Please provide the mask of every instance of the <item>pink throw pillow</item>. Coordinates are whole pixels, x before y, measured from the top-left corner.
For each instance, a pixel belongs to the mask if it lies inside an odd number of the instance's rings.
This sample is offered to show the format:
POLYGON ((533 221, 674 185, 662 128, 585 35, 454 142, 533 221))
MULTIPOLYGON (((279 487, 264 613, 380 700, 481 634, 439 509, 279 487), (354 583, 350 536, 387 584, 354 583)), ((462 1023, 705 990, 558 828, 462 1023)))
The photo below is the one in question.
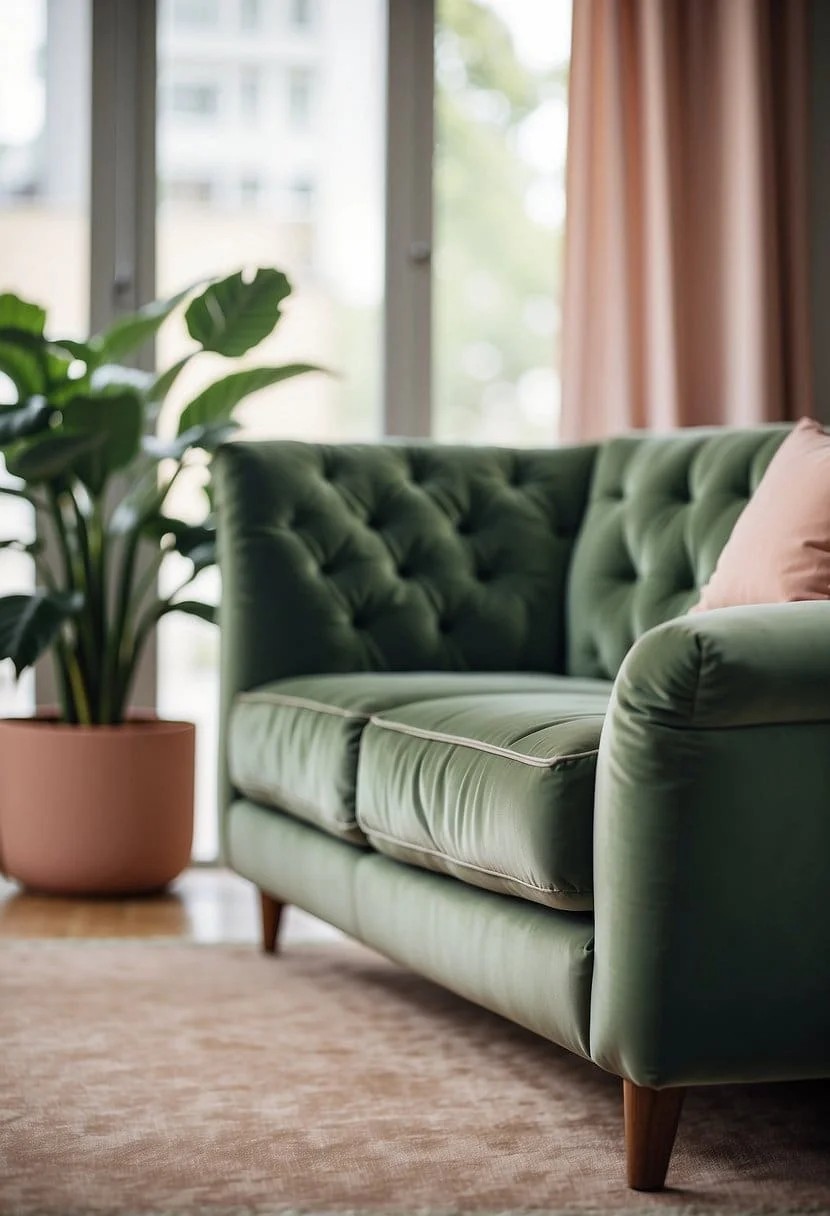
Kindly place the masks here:
POLYGON ((816 421, 802 418, 778 449, 759 485, 737 521, 709 582, 705 585, 693 612, 732 606, 830 598, 830 437, 816 421))

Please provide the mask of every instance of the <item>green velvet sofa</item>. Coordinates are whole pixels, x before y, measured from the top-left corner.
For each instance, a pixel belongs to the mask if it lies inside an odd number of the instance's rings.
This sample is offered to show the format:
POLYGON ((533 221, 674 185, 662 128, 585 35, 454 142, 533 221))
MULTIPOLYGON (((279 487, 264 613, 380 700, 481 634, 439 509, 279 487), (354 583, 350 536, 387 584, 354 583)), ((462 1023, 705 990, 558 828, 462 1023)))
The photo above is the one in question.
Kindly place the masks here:
POLYGON ((322 446, 290 442, 238 442, 219 451, 215 475, 222 571, 223 845, 227 863, 262 891, 264 948, 274 950, 282 905, 296 904, 413 969, 623 1078, 629 1184, 641 1190, 663 1186, 685 1086, 830 1076, 830 603, 814 602, 686 614, 786 429, 768 428, 627 436, 594 446, 515 451, 406 444, 322 446))

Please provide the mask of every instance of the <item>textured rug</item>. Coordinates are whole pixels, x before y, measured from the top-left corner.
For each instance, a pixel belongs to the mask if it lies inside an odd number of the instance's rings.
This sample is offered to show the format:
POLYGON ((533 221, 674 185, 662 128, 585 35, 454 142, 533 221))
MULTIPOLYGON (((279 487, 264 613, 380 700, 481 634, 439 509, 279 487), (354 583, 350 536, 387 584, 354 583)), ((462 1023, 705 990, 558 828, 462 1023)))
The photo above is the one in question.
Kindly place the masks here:
POLYGON ((294 945, 276 961, 243 946, 28 942, 0 947, 0 1213, 82 1216, 89 1214, 256 1216, 278 1213, 557 1213, 561 1212, 738 1213, 830 1212, 830 1083, 702 1089, 689 1095, 670 1178, 673 1188, 661 1196, 636 1196, 624 1188, 620 1084, 592 1066, 354 945, 294 945))

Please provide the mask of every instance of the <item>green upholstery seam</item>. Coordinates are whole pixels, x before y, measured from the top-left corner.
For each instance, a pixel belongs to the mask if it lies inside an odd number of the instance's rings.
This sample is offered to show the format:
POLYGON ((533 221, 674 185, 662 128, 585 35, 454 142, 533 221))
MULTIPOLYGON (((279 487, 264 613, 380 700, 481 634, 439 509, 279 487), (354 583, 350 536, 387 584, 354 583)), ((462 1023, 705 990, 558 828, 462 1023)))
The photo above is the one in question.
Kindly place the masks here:
POLYGON ((491 877, 503 879, 543 894, 552 894, 566 898, 593 897, 593 890, 566 890, 552 886, 543 886, 521 879, 509 874, 450 856, 443 852, 413 843, 361 823, 360 826, 370 841, 377 838, 421 854, 433 857, 462 869, 468 869, 491 877))
MULTIPOLYGON (((370 719, 370 725, 418 738, 479 751, 535 767, 552 769, 572 761, 598 756, 598 749, 551 758, 535 757, 506 748, 476 740, 415 727, 372 715, 370 719)), ((568 717, 564 722, 598 717, 603 715, 585 713, 568 717)))
POLYGON ((371 716, 364 712, 348 710, 342 707, 322 703, 309 699, 286 694, 260 692, 241 693, 236 696, 235 703, 243 702, 264 704, 283 705, 294 708, 309 710, 354 720, 369 721, 371 716))

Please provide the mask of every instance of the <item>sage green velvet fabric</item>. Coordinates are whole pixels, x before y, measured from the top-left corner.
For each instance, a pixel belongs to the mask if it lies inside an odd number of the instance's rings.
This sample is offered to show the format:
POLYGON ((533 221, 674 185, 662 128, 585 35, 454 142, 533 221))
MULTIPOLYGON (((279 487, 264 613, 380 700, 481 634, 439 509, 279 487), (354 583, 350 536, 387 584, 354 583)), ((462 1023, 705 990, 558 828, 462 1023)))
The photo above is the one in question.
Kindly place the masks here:
POLYGON ((282 902, 303 908, 352 936, 359 936, 355 892, 356 866, 364 851, 303 823, 295 818, 263 807, 245 799, 237 799, 229 806, 225 819, 226 861, 233 869, 282 902))
POLYGON ((588 1056, 591 983, 593 966, 593 922, 591 914, 559 911, 465 885, 452 878, 434 874, 371 853, 363 854, 356 873, 356 900, 361 941, 461 995, 536 1032, 582 1056, 588 1056))
POLYGON ((575 549, 567 590, 567 670, 570 674, 613 679, 632 643, 649 629, 686 612, 696 602, 735 523, 789 429, 780 425, 746 430, 692 429, 663 436, 633 434, 603 442, 595 467, 588 506, 575 549))
MULTIPOLYGON (((830 602, 744 608, 685 617, 786 428, 628 436, 594 448, 515 452, 406 445, 325 447, 287 443, 239 443, 224 448, 216 460, 222 600, 222 764, 227 762, 227 725, 236 695, 277 681, 394 673, 530 673, 615 680, 598 746, 593 827, 593 913, 560 910, 472 885, 470 864, 501 864, 542 885, 540 857, 554 879, 584 891, 586 860, 585 782, 553 799, 554 770, 513 779, 518 761, 433 737, 440 732, 523 746, 539 731, 551 747, 559 692, 545 693, 548 720, 501 718, 515 694, 433 695, 418 702, 370 703, 409 732, 350 718, 285 707, 286 737, 303 745, 270 772, 271 799, 290 793, 321 807, 341 832, 357 749, 357 815, 377 830, 411 828, 456 857, 464 881, 346 842, 288 815, 222 790, 224 844, 229 864, 267 891, 313 912, 432 978, 641 1084, 663 1086, 830 1075, 830 917, 827 894, 830 817, 830 602), (327 757, 324 792, 310 773, 309 750, 327 757), (340 721, 355 722, 363 743, 344 736, 340 721)), ((561 725, 552 753, 596 743, 595 716, 561 725)), ((238 761, 252 734, 242 721, 238 761)), ((273 737, 264 714, 261 739, 273 737)))
POLYGON ((462 696, 388 709, 374 716, 365 731, 361 747, 357 797, 357 820, 374 848, 389 857, 457 877, 466 883, 566 910, 590 910, 593 897, 592 857, 594 789, 597 751, 610 685, 563 677, 555 690, 486 696, 462 696))
POLYGON ((590 914, 566 913, 466 886, 453 879, 428 873, 358 849, 296 819, 241 799, 234 801, 227 814, 228 862, 234 869, 274 896, 311 912, 404 965, 583 1056, 588 1055, 593 929, 590 914))
POLYGON ((532 694, 547 689, 554 691, 571 682, 562 678, 528 673, 437 672, 363 673, 315 676, 276 681, 238 695, 231 713, 228 737, 229 770, 235 788, 254 801, 286 811, 352 843, 366 843, 355 816, 355 794, 360 740, 371 714, 422 700, 473 694, 477 701, 490 694, 526 690, 532 694))
POLYGON ((226 767, 227 722, 236 694, 281 678, 364 671, 564 671, 565 650, 565 586, 575 538, 583 517, 596 450, 591 446, 533 451, 404 444, 331 446, 280 441, 231 443, 219 450, 213 464, 222 593, 220 801, 225 806, 233 795, 226 767))
POLYGON ((644 1085, 663 1086, 722 1081, 749 1081, 830 1075, 830 903, 827 895, 830 854, 830 602, 815 602, 718 610, 670 622, 643 636, 627 657, 617 679, 600 748, 595 819, 595 894, 596 948, 591 1031, 592 1056, 601 1066, 644 1085))

